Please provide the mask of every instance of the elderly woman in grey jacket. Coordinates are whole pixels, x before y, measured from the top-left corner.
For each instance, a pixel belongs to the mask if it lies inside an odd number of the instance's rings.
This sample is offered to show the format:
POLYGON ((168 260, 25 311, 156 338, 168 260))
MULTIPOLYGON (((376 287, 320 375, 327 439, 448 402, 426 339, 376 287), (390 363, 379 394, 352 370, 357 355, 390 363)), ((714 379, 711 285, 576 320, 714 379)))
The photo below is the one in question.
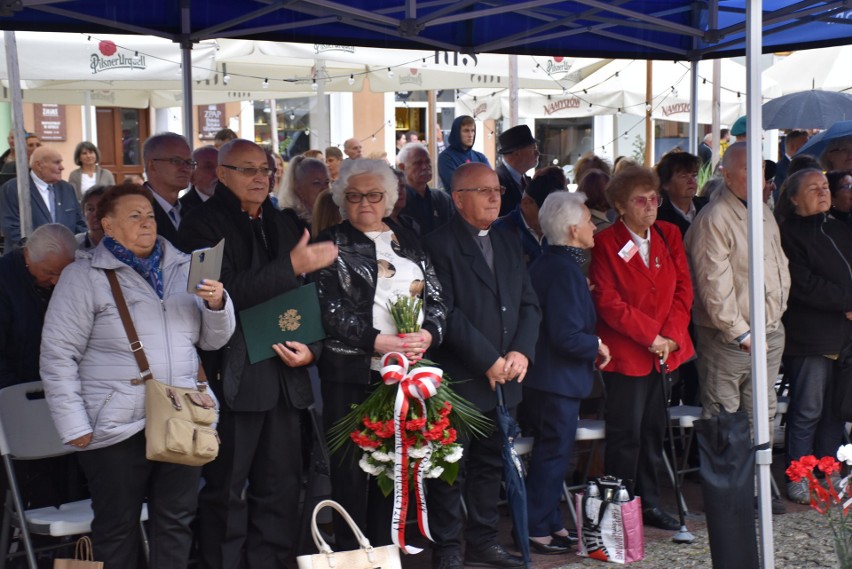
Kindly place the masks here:
POLYGON ((190 523, 195 515, 200 468, 146 460, 145 451, 145 386, 131 383, 140 374, 104 270, 114 269, 155 379, 180 387, 195 387, 199 363, 196 348, 215 351, 227 343, 235 328, 234 309, 220 282, 204 280, 193 294, 186 293, 190 258, 157 236, 151 194, 141 187, 127 184, 108 189, 97 206, 105 237, 93 251, 78 253, 78 259, 62 273, 45 318, 40 365, 48 403, 61 440, 79 450, 79 461, 89 482, 94 512, 92 531, 96 559, 104 562, 106 569, 135 568, 140 550, 138 522, 143 502, 147 496, 150 522, 150 568, 187 567, 191 542, 190 523))

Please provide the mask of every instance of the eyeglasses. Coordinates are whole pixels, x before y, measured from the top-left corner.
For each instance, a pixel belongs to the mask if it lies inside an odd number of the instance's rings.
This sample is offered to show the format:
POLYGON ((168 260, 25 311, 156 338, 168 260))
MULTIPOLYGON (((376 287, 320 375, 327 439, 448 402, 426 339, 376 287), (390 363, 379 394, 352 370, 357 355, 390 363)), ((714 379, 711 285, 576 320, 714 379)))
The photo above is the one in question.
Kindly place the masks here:
POLYGON ((168 162, 174 166, 179 168, 183 166, 193 169, 199 164, 195 161, 190 159, 183 159, 175 157, 171 158, 153 158, 152 161, 159 161, 168 162))
POLYGON ((655 207, 659 207, 662 203, 662 199, 660 195, 655 195, 650 197, 644 196, 636 196, 631 199, 632 203, 641 208, 645 208, 649 204, 655 207))
POLYGON ((231 165, 221 164, 222 167, 235 171, 247 178, 252 178, 260 174, 265 177, 267 177, 275 173, 275 170, 265 167, 240 167, 231 165))
POLYGON ((378 203, 384 199, 385 192, 370 192, 366 193, 354 192, 345 192, 345 198, 348 203, 355 204, 360 204, 365 198, 368 203, 378 203))
POLYGON ((489 187, 471 188, 467 188, 455 190, 457 192, 476 192, 477 195, 486 196, 490 196, 495 194, 504 195, 506 188, 501 186, 502 187, 489 187))

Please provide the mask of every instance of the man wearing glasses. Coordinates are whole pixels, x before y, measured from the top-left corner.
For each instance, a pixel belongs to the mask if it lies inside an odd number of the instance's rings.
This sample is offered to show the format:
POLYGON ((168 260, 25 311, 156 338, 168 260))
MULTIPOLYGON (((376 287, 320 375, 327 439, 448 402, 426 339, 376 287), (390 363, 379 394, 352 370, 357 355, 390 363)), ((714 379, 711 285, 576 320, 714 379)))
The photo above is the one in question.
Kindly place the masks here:
MULTIPOLYGON (((298 502, 302 476, 300 411, 313 403, 307 368, 317 357, 320 343, 309 345, 296 342, 273 345, 278 357, 250 364, 241 325, 225 347, 204 363, 221 406, 218 430, 221 442, 219 458, 204 467, 205 485, 199 496, 199 519, 200 567, 205 569, 290 567, 299 530, 298 502)), ((301 227, 292 211, 278 211, 269 200, 270 169, 264 149, 249 140, 237 139, 224 144, 218 152, 217 184, 213 197, 191 211, 180 226, 180 240, 186 251, 212 246, 225 239, 221 279, 238 313, 303 285, 302 276, 333 263, 338 251, 333 243, 308 244, 309 233, 301 227)))
POLYGON ((191 175, 196 164, 191 155, 190 147, 185 138, 179 134, 169 132, 151 136, 143 145, 142 154, 147 180, 146 186, 151 192, 154 198, 154 210, 158 234, 175 245, 181 221, 181 205, 178 198, 180 192, 190 186, 191 175))
MULTIPOLYGON (((454 384, 454 389, 490 418, 495 421, 497 401, 495 389, 498 384, 502 387, 506 406, 511 409, 521 401, 521 384, 535 349, 541 315, 536 296, 530 282, 517 237, 504 229, 491 227, 498 216, 503 191, 496 173, 483 163, 466 163, 457 168, 452 177, 452 196, 458 214, 423 241, 434 265, 448 309, 447 330, 444 340, 433 356, 449 377, 468 379, 454 384)), ((427 495, 431 530, 435 542, 432 561, 432 569, 462 569, 463 564, 493 567, 523 567, 523 560, 509 553, 497 543, 498 505, 502 475, 501 442, 498 428, 486 438, 459 437, 464 450, 456 483, 450 486, 441 481, 429 485, 427 495), (467 510, 467 524, 461 510, 462 493, 467 510), (461 556, 462 538, 466 543, 463 561, 461 556)))

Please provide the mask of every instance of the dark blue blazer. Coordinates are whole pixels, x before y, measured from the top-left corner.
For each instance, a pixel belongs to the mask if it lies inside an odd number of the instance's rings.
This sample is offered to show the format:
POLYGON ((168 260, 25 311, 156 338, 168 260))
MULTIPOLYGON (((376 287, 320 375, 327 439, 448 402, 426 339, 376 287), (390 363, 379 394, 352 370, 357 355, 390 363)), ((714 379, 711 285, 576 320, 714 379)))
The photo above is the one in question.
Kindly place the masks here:
MULTIPOLYGON (((433 358, 454 381, 453 388, 484 412, 496 408, 496 396, 484 374, 496 361, 510 351, 521 352, 532 362, 541 314, 521 253, 519 242, 514 235, 502 229, 494 228, 490 232, 494 256, 494 273, 490 270, 483 256, 460 215, 455 215, 449 222, 424 238, 424 246, 431 259, 442 286, 442 294, 447 306, 447 330, 442 345, 433 351, 433 358)), ((521 401, 521 385, 512 380, 503 386, 507 407, 515 406, 521 401)))
POLYGON ((40 380, 39 361, 42 328, 48 303, 48 297, 37 293, 33 280, 25 265, 22 249, 15 249, 0 257, 0 388, 19 383, 40 380))
POLYGON ((536 360, 529 368, 527 376, 523 383, 525 389, 530 388, 563 396, 581 399, 590 395, 594 378, 594 364, 598 350, 598 340, 595 333, 596 315, 588 284, 580 266, 572 257, 565 247, 549 245, 529 269, 532 285, 538 297, 543 316, 536 346, 536 360))
POLYGON ((543 240, 542 244, 528 231, 525 225, 519 205, 507 215, 499 218, 494 224, 494 227, 504 227, 517 236, 521 245, 525 263, 528 266, 541 255, 543 246, 547 242, 543 240))
MULTIPOLYGON (((87 231, 84 217, 73 186, 66 181, 60 181, 53 184, 56 200, 56 222, 65 226, 75 234, 87 231)), ((19 243, 21 239, 19 200, 18 201, 17 178, 5 182, 0 193, 0 225, 5 236, 7 246, 19 243)), ((30 185, 32 229, 52 222, 47 204, 43 200, 31 176, 28 176, 30 185)))

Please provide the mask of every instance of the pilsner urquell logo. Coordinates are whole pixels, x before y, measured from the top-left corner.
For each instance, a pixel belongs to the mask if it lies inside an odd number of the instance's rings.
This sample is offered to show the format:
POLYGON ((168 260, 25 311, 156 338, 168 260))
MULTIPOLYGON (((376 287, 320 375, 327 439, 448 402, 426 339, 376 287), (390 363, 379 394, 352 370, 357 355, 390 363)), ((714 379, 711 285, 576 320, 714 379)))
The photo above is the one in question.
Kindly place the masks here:
POLYGON ((146 60, 145 55, 141 55, 137 52, 132 56, 121 53, 116 54, 118 49, 115 43, 110 40, 101 40, 98 45, 98 52, 90 54, 90 66, 93 74, 112 69, 138 69, 142 70, 146 69, 146 60))

